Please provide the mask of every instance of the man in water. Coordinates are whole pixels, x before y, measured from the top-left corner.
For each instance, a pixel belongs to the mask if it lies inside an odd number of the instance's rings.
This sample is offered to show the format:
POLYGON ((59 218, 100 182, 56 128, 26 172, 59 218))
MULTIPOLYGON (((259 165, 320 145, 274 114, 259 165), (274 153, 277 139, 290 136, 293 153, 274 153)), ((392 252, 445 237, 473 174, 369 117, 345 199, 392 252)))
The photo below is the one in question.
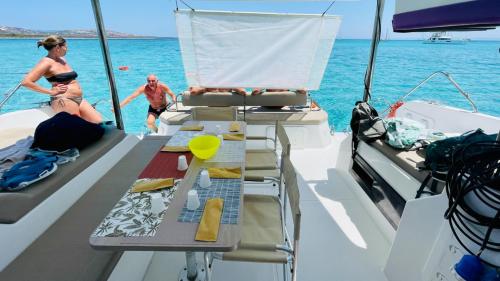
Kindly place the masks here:
POLYGON ((150 105, 148 109, 147 124, 148 128, 157 133, 158 129, 155 123, 156 120, 159 116, 162 113, 166 110, 168 105, 166 95, 168 94, 173 102, 177 101, 175 95, 168 86, 164 84, 159 82, 157 78, 154 74, 150 74, 147 78, 147 83, 143 85, 136 89, 133 93, 120 103, 120 108, 122 108, 127 104, 140 95, 144 93, 150 105))

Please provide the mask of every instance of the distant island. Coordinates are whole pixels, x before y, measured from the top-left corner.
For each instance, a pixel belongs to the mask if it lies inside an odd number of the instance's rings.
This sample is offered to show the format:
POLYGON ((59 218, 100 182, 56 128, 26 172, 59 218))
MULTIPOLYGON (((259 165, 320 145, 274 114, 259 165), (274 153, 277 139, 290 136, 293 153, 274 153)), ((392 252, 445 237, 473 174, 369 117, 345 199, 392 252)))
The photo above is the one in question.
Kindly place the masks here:
MULTIPOLYGON (((66 38, 97 38, 96 30, 87 29, 67 30, 34 30, 16 27, 0 26, 0 38, 41 38, 45 36, 52 35, 58 35, 62 36, 66 38)), ((107 33, 108 38, 157 38, 153 36, 143 36, 118 32, 109 30, 105 33, 107 33)))

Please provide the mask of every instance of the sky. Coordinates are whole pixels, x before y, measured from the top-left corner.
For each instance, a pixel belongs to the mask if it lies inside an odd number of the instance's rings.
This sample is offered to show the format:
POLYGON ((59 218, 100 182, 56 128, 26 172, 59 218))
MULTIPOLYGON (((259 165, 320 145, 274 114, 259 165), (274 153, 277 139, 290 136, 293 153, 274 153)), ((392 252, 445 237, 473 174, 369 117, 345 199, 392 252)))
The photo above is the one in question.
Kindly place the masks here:
MULTIPOLYGON (((85 29, 95 29, 95 23, 90 0, 23 0, 19 1, 2 1, 0 12, 0 26, 9 26, 40 30, 85 29)), ((109 30, 147 36, 176 37, 175 23, 173 13, 176 6, 176 0, 100 0, 105 26, 109 30)), ((344 39, 358 39, 371 38, 376 0, 337 0, 327 14, 340 15, 344 18, 337 38, 344 39)), ((183 0, 195 9, 244 11, 284 12, 299 13, 323 13, 331 2, 293 2, 289 3, 281 2, 273 2, 269 3, 246 1, 227 1, 183 0)), ((430 33, 420 33, 400 34, 392 32, 391 22, 394 9, 394 0, 386 0, 382 26, 382 38, 395 39, 426 39, 430 33)), ((457 38, 500 40, 500 27, 494 30, 477 32, 456 32, 451 35, 457 38)), ((179 8, 187 8, 178 0, 179 8)))

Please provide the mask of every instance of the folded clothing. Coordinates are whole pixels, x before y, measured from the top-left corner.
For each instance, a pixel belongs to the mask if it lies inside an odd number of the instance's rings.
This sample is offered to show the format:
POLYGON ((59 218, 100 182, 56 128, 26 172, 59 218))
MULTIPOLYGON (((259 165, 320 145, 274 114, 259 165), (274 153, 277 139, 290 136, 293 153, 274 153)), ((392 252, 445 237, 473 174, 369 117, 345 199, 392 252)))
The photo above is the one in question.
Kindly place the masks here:
POLYGON ((241 178, 241 168, 239 167, 235 167, 233 168, 208 168, 209 177, 212 178, 233 179, 237 179, 241 178))
POLYGON ((60 152, 56 151, 44 150, 38 148, 34 148, 36 149, 33 149, 28 153, 27 158, 38 157, 45 157, 56 156, 57 158, 57 163, 58 165, 65 164, 70 162, 74 162, 80 155, 79 150, 75 148, 65 150, 60 152))
POLYGON ((60 112, 51 118, 39 124, 36 129, 32 148, 40 148, 45 150, 60 151, 64 151, 68 149, 75 148, 81 149, 99 140, 103 135, 105 130, 101 125, 89 122, 77 116, 64 112, 60 112))
POLYGON ((426 129, 424 124, 414 120, 403 118, 391 118, 383 120, 386 128, 386 143, 395 148, 407 150, 416 150, 426 146, 432 142, 446 138, 446 137, 443 133, 428 129, 426 129))
POLYGON ((48 176, 57 170, 57 156, 35 156, 16 164, 11 168, 3 173, 2 177, 0 179, 0 188, 6 191, 18 191, 33 183, 38 181, 48 176))
POLYGON ((132 187, 131 191, 134 192, 142 192, 151 191, 174 186, 174 179, 172 178, 166 178, 164 179, 142 179, 136 180, 132 187))
POLYGON ((31 136, 26 137, 26 138, 19 140, 14 144, 1 149, 0 150, 0 163, 2 163, 7 162, 7 161, 16 163, 17 162, 24 160, 24 159, 30 148, 34 140, 35 139, 31 136))

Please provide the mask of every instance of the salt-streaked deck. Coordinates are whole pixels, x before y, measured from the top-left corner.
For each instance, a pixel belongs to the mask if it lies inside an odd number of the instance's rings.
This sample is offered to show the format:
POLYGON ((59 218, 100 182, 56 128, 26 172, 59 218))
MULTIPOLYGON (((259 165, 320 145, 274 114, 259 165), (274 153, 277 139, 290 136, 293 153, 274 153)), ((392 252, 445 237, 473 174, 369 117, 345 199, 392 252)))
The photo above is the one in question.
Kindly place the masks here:
MULTIPOLYGON (((343 133, 333 137, 332 145, 323 149, 292 150, 292 161, 296 168, 301 191, 302 231, 299 253, 298 280, 336 280, 347 281, 386 280, 382 270, 387 258, 390 248, 391 233, 380 225, 374 217, 369 208, 363 200, 361 190, 348 172, 350 151, 349 141, 343 133)), ((243 281, 268 280, 281 280, 282 265, 214 261, 213 280, 239 280, 243 281)), ((144 275, 144 281, 177 280, 179 271, 185 262, 185 253, 167 252, 155 252, 144 275)), ((112 276, 109 280, 137 280, 138 272, 134 272, 131 267, 130 274, 112 276)), ((257 191, 257 187, 248 186, 248 192, 257 191)), ((144 253, 145 258, 151 254, 144 253)), ((201 263, 201 254, 198 259, 201 263)))

